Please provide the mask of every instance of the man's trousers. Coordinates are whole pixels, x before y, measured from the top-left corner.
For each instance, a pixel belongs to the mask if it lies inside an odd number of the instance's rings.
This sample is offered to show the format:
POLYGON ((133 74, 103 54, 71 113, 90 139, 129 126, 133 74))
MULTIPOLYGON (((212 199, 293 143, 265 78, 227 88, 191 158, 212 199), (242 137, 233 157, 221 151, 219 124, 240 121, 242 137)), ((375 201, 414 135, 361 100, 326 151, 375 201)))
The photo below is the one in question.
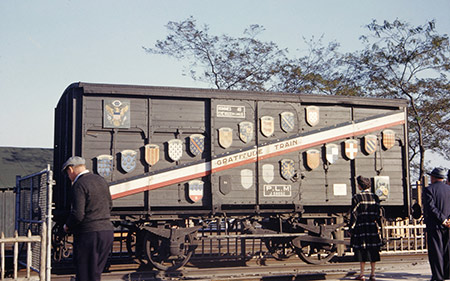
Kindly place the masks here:
POLYGON ((111 251, 114 237, 113 236, 113 230, 105 230, 107 231, 102 231, 79 233, 74 236, 74 262, 76 270, 77 281, 94 281, 101 280, 101 276, 111 251))

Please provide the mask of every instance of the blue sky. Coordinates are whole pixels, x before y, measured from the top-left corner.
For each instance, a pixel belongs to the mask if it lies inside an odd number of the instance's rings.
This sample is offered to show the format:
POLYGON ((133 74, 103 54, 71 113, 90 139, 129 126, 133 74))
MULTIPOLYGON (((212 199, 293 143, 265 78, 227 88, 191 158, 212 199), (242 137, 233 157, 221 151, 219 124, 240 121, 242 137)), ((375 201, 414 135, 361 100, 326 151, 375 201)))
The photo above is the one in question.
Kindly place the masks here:
POLYGON ((86 82, 195 87, 208 87, 208 85, 194 82, 188 77, 182 75, 183 68, 187 64, 165 56, 147 54, 141 46, 152 47, 157 39, 164 39, 167 34, 166 25, 168 21, 180 21, 192 16, 201 24, 209 25, 211 34, 238 36, 251 24, 262 24, 266 30, 258 39, 275 42, 282 48, 288 48, 292 56, 305 49, 302 38, 318 38, 323 35, 325 42, 336 41, 341 44, 341 51, 354 51, 361 47, 359 37, 367 32, 364 27, 374 19, 378 21, 399 19, 415 25, 421 25, 432 19, 436 20, 438 33, 446 34, 450 33, 450 1, 446 0, 379 0, 375 1, 357 0, 313 0, 307 1, 295 0, 236 0, 218 1, 194 0, 164 1, 70 0, 0 0, 0 98, 1 102, 0 119, 0 146, 31 147, 42 147, 51 148, 53 144, 53 113, 60 96, 66 87, 73 82, 81 81, 86 82))

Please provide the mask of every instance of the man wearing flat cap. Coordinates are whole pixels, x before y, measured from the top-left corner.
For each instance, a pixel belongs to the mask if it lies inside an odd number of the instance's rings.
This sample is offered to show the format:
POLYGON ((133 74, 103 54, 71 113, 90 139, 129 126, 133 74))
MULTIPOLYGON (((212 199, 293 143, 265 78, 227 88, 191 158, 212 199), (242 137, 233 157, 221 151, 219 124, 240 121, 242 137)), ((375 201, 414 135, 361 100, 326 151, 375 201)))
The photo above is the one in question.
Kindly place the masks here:
POLYGON ((64 226, 64 231, 73 233, 74 237, 74 251, 73 258, 76 269, 76 281, 85 281, 100 280, 102 272, 106 264, 113 242, 113 226, 110 220, 110 214, 112 206, 112 200, 107 182, 100 176, 89 172, 86 168, 84 158, 77 156, 69 158, 63 165, 62 170, 65 171, 72 182, 72 206, 70 214, 64 226))
POLYGON ((432 273, 432 280, 441 280, 450 279, 450 230, 449 226, 450 222, 450 186, 445 183, 446 173, 444 169, 440 168, 435 168, 428 174, 431 178, 431 185, 425 188, 423 192, 424 211, 427 234, 428 252, 429 261, 432 273))

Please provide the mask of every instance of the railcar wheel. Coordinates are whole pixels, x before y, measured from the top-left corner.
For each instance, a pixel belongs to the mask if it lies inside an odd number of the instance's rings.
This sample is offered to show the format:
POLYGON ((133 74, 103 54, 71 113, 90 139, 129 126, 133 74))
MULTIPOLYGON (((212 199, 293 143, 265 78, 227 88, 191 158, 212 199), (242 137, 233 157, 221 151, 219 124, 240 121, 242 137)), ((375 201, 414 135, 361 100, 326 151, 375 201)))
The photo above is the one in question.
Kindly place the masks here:
POLYGON ((126 244, 127 250, 129 257, 139 264, 147 264, 148 262, 146 258, 143 250, 142 245, 143 242, 139 236, 142 236, 142 234, 138 235, 138 231, 130 229, 127 234, 126 240, 126 244))
POLYGON ((195 249, 194 244, 193 245, 194 239, 193 234, 185 235, 184 242, 180 243, 177 255, 172 255, 170 247, 170 240, 159 236, 149 232, 147 232, 144 238, 145 251, 148 259, 153 266, 160 270, 167 271, 174 270, 183 266, 188 262, 192 255, 195 249))
POLYGON ((292 239, 288 238, 272 238, 268 239, 265 239, 265 245, 268 250, 271 254, 276 260, 284 260, 288 258, 294 254, 293 247, 292 242, 291 244, 292 239))
MULTIPOLYGON (((311 264, 322 264, 327 262, 333 258, 337 251, 336 244, 328 243, 329 244, 313 242, 305 241, 301 241, 301 248, 295 247, 295 250, 299 257, 305 262, 311 264)), ((335 239, 335 234, 333 231, 327 238, 335 239)), ((314 236, 320 236, 313 233, 309 233, 309 235, 314 236)))

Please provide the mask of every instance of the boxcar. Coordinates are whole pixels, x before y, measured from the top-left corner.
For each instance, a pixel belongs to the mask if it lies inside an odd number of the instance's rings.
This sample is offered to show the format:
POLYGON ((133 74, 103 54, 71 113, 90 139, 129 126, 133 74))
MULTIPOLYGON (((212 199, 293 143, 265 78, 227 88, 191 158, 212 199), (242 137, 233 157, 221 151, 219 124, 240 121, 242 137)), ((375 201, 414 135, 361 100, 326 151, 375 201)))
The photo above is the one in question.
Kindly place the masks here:
POLYGON ((400 100, 334 96, 307 95, 272 92, 257 92, 147 86, 80 83, 71 84, 64 92, 55 109, 54 169, 57 187, 54 193, 55 218, 62 223, 70 209, 69 180, 60 171, 62 163, 71 156, 77 155, 86 158, 88 169, 109 181, 113 204, 113 219, 116 224, 128 227, 131 240, 138 242, 135 249, 159 269, 170 269, 185 265, 195 248, 197 230, 217 218, 231 219, 241 231, 242 237, 263 237, 269 250, 281 257, 289 247, 307 262, 316 263, 327 261, 335 254, 337 246, 346 242, 336 237, 351 204, 352 195, 357 192, 356 177, 362 175, 372 179, 374 192, 380 196, 386 217, 404 217, 409 215, 409 180, 406 100, 400 100))

